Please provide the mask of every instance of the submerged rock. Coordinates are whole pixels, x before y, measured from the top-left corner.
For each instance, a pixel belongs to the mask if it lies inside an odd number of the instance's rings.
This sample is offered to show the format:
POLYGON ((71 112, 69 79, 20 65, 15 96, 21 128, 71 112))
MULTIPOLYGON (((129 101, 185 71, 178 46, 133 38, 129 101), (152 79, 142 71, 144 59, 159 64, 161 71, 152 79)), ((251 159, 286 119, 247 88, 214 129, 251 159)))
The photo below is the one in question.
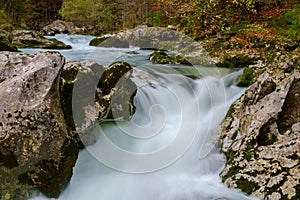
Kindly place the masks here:
POLYGON ((299 199, 300 191, 300 125, 300 87, 299 58, 278 62, 274 66, 270 65, 245 92, 243 96, 232 105, 223 123, 220 128, 220 134, 223 151, 228 159, 225 166, 221 173, 223 181, 231 188, 238 188, 247 193, 262 199, 299 199))
POLYGON ((60 193, 72 176, 72 169, 78 156, 78 146, 72 135, 68 132, 66 127, 63 113, 59 99, 59 73, 64 64, 64 58, 58 53, 39 53, 32 55, 21 54, 17 55, 5 52, 0 54, 0 105, 1 103, 0 113, 0 197, 8 199, 21 199, 31 195, 33 190, 37 189, 49 197, 58 197, 60 193))
POLYGON ((64 44, 63 42, 59 41, 56 39, 47 39, 40 34, 34 31, 26 30, 15 30, 10 33, 11 43, 19 48, 36 48, 55 49, 70 49, 73 48, 69 45, 64 44))

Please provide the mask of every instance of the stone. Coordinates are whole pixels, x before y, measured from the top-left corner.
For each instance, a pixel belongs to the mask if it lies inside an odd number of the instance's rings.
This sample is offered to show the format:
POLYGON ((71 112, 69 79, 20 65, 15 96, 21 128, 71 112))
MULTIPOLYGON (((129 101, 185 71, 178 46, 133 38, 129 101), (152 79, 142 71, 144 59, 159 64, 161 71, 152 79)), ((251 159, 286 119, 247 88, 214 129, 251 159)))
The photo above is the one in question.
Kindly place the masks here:
POLYGON ((44 34, 53 36, 54 35, 60 33, 65 33, 63 34, 69 33, 73 34, 78 33, 84 33, 86 30, 84 28, 80 28, 74 25, 75 24, 71 22, 67 22, 60 20, 56 20, 50 24, 45 26, 42 30, 44 33, 44 34))
POLYGON ((249 72, 249 76, 254 76, 245 92, 232 106, 224 121, 220 126, 219 130, 221 141, 221 150, 226 156, 227 160, 224 168, 220 174, 226 185, 231 188, 238 188, 247 193, 263 199, 299 199, 300 189, 300 178, 296 175, 299 170, 300 160, 300 141, 299 128, 300 116, 299 103, 300 73, 294 63, 295 59, 285 65, 281 62, 269 64, 264 71, 263 70, 257 78, 255 74, 257 72, 255 68, 249 72))
POLYGON ((111 37, 109 36, 104 36, 102 37, 96 37, 90 41, 89 45, 92 46, 97 46, 101 44, 103 42, 109 38, 111 37))
POLYGON ((11 43, 19 48, 35 48, 54 49, 69 49, 73 48, 69 45, 64 44, 63 42, 59 41, 56 39, 47 39, 37 32, 29 30, 15 30, 10 33, 11 43))
POLYGON ((31 55, 2 52, 0 55, 0 77, 1 81, 0 86, 0 154, 0 195, 2 199, 8 196, 12 199, 23 199, 36 193, 32 192, 37 189, 47 196, 57 198, 72 176, 72 169, 76 161, 79 149, 73 135, 67 131, 62 108, 60 103, 59 84, 59 74, 65 62, 63 57, 58 53, 43 52, 31 55))
POLYGON ((79 137, 78 140, 79 145, 83 148, 85 146, 90 145, 96 142, 97 137, 91 130, 95 124, 105 120, 129 120, 135 111, 135 107, 133 103, 133 99, 136 93, 136 86, 131 79, 132 68, 128 63, 122 62, 117 62, 113 63, 107 68, 95 62, 83 61, 70 61, 65 64, 61 73, 61 82, 60 86, 61 94, 61 102, 64 111, 66 122, 70 131, 77 132, 79 137))
POLYGON ((174 64, 191 65, 191 63, 190 63, 180 55, 176 54, 170 55, 168 55, 166 51, 162 50, 157 50, 150 54, 149 59, 154 64, 174 64))
POLYGON ((91 41, 90 44, 90 45, 95 46, 109 48, 113 47, 116 48, 129 48, 129 42, 121 38, 114 36, 110 36, 112 37, 104 37, 96 38, 96 39, 91 41))

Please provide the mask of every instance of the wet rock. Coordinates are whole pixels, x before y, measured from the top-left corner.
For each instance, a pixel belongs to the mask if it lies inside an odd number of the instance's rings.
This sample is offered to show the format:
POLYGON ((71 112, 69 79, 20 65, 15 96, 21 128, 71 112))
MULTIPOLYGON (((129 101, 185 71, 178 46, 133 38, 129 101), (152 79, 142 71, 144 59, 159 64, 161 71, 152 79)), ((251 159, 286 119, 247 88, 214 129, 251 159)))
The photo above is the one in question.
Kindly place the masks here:
POLYGON ((59 33, 69 33, 73 34, 78 33, 84 33, 86 30, 84 28, 80 28, 74 25, 74 23, 70 22, 66 22, 61 20, 57 20, 46 26, 42 28, 43 32, 47 35, 51 35, 52 36, 59 33))
MULTIPOLYGON (((105 67, 95 62, 83 61, 68 61, 64 66, 61 72, 60 77, 60 96, 62 107, 64 112, 65 118, 67 125, 70 130, 75 131, 75 125, 73 117, 73 102, 73 95, 74 85, 77 81, 76 89, 82 91, 82 95, 75 97, 78 99, 74 99, 74 104, 80 105, 80 102, 90 101, 86 98, 88 98, 87 92, 93 93, 93 94, 97 92, 95 86, 104 71, 105 67)), ((83 107, 78 106, 76 110, 79 114, 79 116, 86 117, 81 114, 86 112, 83 107)), ((87 119, 95 122, 96 117, 93 119, 87 119)), ((83 129, 88 127, 90 124, 83 128, 83 129)), ((91 102, 91 106, 95 102, 91 102)), ((83 117, 81 120, 86 120, 83 117)), ((80 94, 80 92, 77 93, 80 94)))
POLYGON ((89 44, 91 46, 97 46, 101 44, 103 42, 109 38, 111 37, 107 36, 104 36, 102 37, 97 37, 91 40, 89 44))
POLYGON ((132 67, 128 63, 119 61, 111 64, 104 72, 98 84, 98 88, 100 88, 102 93, 98 95, 99 102, 106 102, 109 106, 105 110, 107 116, 103 119, 126 120, 131 118, 135 111, 135 107, 133 101, 133 99, 136 94, 137 87, 133 81, 130 78, 132 74, 132 67))
POLYGON ((0 194, 1 198, 16 199, 22 199, 27 197, 33 195, 33 191, 37 189, 49 197, 58 197, 60 193, 72 176, 72 169, 78 156, 78 146, 71 133, 67 131, 64 118, 59 99, 59 73, 64 64, 64 58, 58 53, 39 53, 32 55, 21 54, 17 55, 13 53, 4 52, 0 54, 0 79, 2 80, 0 84, 0 103, 1 105, 0 112, 0 194))
POLYGON ((55 49, 68 49, 73 48, 69 45, 67 45, 62 42, 57 40, 58 39, 47 39, 37 32, 28 30, 15 30, 10 33, 11 43, 19 48, 36 48, 55 49))
MULTIPOLYGON (((283 61, 276 63, 270 64, 266 69, 258 78, 255 77, 254 83, 249 86, 242 97, 233 104, 223 123, 220 127, 220 134, 222 145, 222 152, 224 152, 227 158, 226 164, 220 175, 227 186, 234 188, 239 188, 243 191, 262 199, 299 199, 300 189, 299 185, 300 177, 294 174, 299 172, 300 160, 300 136, 298 127, 300 122, 299 113, 299 92, 300 74, 294 61, 283 61)), ((251 74, 255 75, 255 69, 253 69, 251 74)))
POLYGON ((61 82, 60 86, 61 90, 61 100, 63 107, 66 121, 70 130, 78 133, 78 141, 81 146, 84 146, 92 144, 97 141, 97 136, 90 130, 93 128, 94 124, 104 120, 129 120, 135 111, 133 101, 136 91, 136 86, 130 79, 132 71, 131 67, 128 63, 122 62, 117 62, 112 64, 106 68, 99 64, 94 62, 88 62, 72 61, 67 63, 66 63, 61 73, 61 82))
POLYGON ((106 36, 104 37, 98 37, 92 40, 90 43, 91 46, 105 47, 108 48, 112 47, 119 48, 129 48, 129 43, 125 40, 116 36, 110 36, 106 37, 106 36))

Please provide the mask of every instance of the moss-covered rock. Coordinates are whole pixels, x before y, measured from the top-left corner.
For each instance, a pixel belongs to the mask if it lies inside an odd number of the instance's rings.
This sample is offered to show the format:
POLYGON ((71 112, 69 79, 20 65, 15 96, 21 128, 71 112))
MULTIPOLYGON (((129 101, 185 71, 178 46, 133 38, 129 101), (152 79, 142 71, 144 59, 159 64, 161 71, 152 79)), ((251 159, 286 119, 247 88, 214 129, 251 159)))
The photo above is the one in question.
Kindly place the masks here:
POLYGON ((106 68, 99 64, 98 63, 85 61, 84 62, 76 61, 72 61, 67 63, 66 63, 61 73, 60 89, 61 93, 61 100, 66 122, 70 131, 77 132, 79 136, 78 142, 82 147, 88 145, 93 144, 97 138, 89 131, 93 126, 94 124, 104 120, 129 120, 135 111, 135 107, 133 101, 136 91, 136 86, 130 79, 132 67, 128 63, 122 62, 115 62, 106 68))
POLYGON ((254 57, 250 57, 246 55, 240 54, 238 54, 233 56, 225 55, 225 56, 222 62, 217 63, 216 65, 220 67, 231 68, 243 68, 248 66, 251 65, 255 64, 258 59, 259 58, 254 57))
POLYGON ((255 76, 254 74, 255 70, 252 68, 248 67, 244 69, 242 74, 239 78, 238 86, 245 87, 247 87, 251 85, 254 81, 255 76))
POLYGON ((127 120, 131 118, 135 111, 135 107, 133 101, 133 99, 136 94, 137 87, 134 82, 130 79, 132 72, 132 67, 128 63, 119 61, 111 64, 104 72, 99 82, 98 87, 100 87, 102 91, 102 95, 98 96, 100 102, 105 101, 104 95, 110 95, 111 97, 109 100, 109 106, 106 110, 108 111, 106 119, 123 120, 127 120))
MULTIPOLYGON (((73 89, 75 82, 83 80, 84 79, 79 77, 87 77, 82 83, 79 88, 75 88, 81 90, 86 91, 90 90, 94 88, 93 82, 97 82, 101 76, 104 71, 104 66, 94 62, 84 61, 85 62, 75 61, 70 61, 65 64, 60 74, 60 98, 65 118, 68 128, 72 131, 76 131, 75 125, 73 117, 73 89)), ((87 102, 88 100, 84 93, 81 96, 77 97, 79 99, 74 99, 74 102, 77 101, 87 102)), ((77 107, 77 111, 82 114, 83 119, 86 116, 82 113, 86 112, 83 107, 77 107)), ((97 92, 95 89, 91 92, 97 92)), ((77 124, 78 127, 82 125, 77 124)), ((77 104, 80 105, 80 103, 77 104)), ((84 119, 81 120, 84 121, 84 119)))
POLYGON ((242 76, 246 77, 249 73, 250 78, 244 78, 247 86, 253 82, 247 89, 243 96, 232 105, 220 129, 220 133, 222 146, 222 150, 225 154, 227 159, 225 166, 220 175, 227 186, 231 188, 238 188, 247 193, 255 196, 261 199, 297 199, 299 194, 299 176, 294 174, 299 174, 299 156, 300 138, 299 134, 300 130, 299 106, 299 89, 300 71, 294 66, 298 66, 299 61, 299 57, 291 59, 283 60, 279 62, 275 59, 274 63, 268 65, 260 75, 252 81, 254 73, 251 67, 244 70, 251 69, 242 76))
POLYGON ((110 47, 121 48, 129 48, 129 42, 124 39, 119 38, 115 36, 107 36, 102 37, 97 37, 90 41, 89 45, 94 46, 110 48, 110 47))
POLYGON ((187 61, 187 60, 180 55, 168 55, 166 51, 162 50, 157 50, 150 54, 149 59, 154 64, 178 64, 187 65, 191 65, 191 63, 187 61))
POLYGON ((101 88, 102 93, 98 97, 99 102, 105 103, 109 105, 106 109, 107 115, 102 119, 126 120, 130 119, 132 115, 133 115, 135 111, 135 107, 133 101, 133 99, 136 93, 137 87, 130 78, 132 73, 132 67, 128 63, 119 61, 118 62, 112 63, 104 72, 100 80, 99 79, 98 87, 101 88), (111 97, 109 99, 105 98, 107 95, 111 97))
POLYGON ((9 51, 14 52, 18 51, 17 47, 12 44, 11 43, 7 37, 3 36, 0 35, 0 51, 9 51))
POLYGON ((69 45, 64 44, 63 42, 59 41, 56 39, 47 39, 44 37, 39 33, 34 31, 24 30, 15 30, 11 32, 10 36, 12 44, 18 47, 19 48, 35 48, 54 49, 70 49, 73 48, 69 45))
POLYGON ((90 41, 89 45, 92 46, 97 46, 101 44, 103 42, 109 38, 110 37, 96 37, 90 41))

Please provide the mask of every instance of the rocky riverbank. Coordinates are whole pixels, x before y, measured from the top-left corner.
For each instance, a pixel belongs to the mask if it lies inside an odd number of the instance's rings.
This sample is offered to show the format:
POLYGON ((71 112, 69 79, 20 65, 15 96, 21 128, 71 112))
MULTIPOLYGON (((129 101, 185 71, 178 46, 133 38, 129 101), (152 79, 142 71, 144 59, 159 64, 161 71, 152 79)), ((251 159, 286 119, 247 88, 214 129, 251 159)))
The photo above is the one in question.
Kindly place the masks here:
POLYGON ((19 47, 20 48, 33 48, 54 49, 70 49, 73 48, 69 45, 64 44, 63 42, 59 41, 56 39, 48 39, 44 37, 41 33, 35 31, 29 30, 14 30, 10 32, 2 31, 0 31, 0 50, 2 51, 6 51, 17 52, 19 47))
POLYGON ((108 68, 93 62, 65 62, 65 58, 58 53, 43 52, 31 55, 0 52, 0 89, 1 93, 0 102, 1 106, 0 113, 0 199, 24 199, 35 194, 37 189, 49 197, 58 197, 62 190, 69 181, 72 175, 72 169, 76 161, 80 146, 95 142, 95 138, 87 134, 86 130, 98 120, 111 119, 122 119, 130 117, 134 112, 133 99, 136 87, 126 74, 130 72, 131 68, 127 63, 114 63, 108 68), (91 104, 86 104, 86 97, 82 95, 82 99, 73 99, 72 92, 74 85, 78 85, 78 81, 82 81, 77 88, 87 91, 92 88, 92 92, 96 93, 96 101, 87 101, 91 104), (80 114, 81 118, 80 124, 75 124, 73 118, 76 114, 80 114), (72 111, 72 102, 78 102, 82 107, 72 111), (123 77, 123 87, 117 84, 119 77, 123 77), (74 131, 81 133, 80 138, 74 131), (113 104, 109 101, 114 97, 113 104), (88 79, 79 79, 84 76, 88 79), (127 83, 128 87, 124 87, 127 83), (122 101, 118 101, 121 97, 122 101))
POLYGON ((300 120, 300 84, 300 60, 298 50, 292 51, 282 50, 278 43, 275 57, 269 62, 259 62, 250 66, 244 70, 244 79, 247 79, 245 86, 250 85, 245 92, 243 96, 234 103, 229 110, 227 115, 219 130, 221 141, 222 152, 225 153, 227 160, 225 166, 220 175, 227 186, 231 188, 238 188, 247 193, 262 199, 276 200, 283 199, 300 199, 300 189, 300 148, 299 126, 300 120))

